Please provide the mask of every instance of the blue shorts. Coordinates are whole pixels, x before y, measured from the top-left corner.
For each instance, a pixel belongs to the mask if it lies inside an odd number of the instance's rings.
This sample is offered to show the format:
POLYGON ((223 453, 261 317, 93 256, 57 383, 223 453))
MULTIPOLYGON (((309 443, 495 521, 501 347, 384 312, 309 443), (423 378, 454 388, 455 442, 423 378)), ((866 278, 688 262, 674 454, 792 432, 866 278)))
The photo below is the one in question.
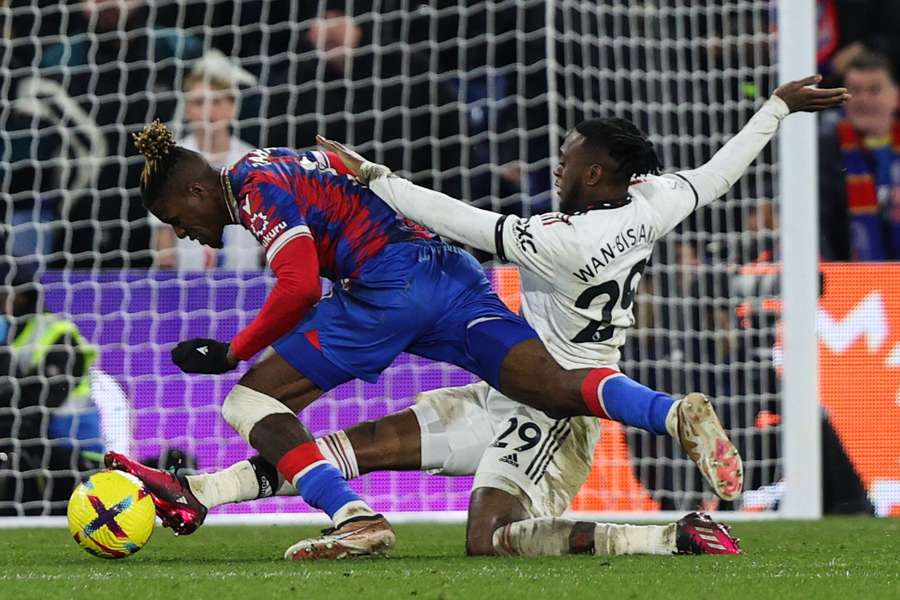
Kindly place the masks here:
POLYGON ((497 389, 502 362, 513 345, 538 336, 523 318, 511 312, 492 290, 482 268, 470 254, 458 248, 435 241, 393 243, 368 262, 357 277, 334 285, 296 329, 272 345, 279 355, 324 391, 356 378, 373 383, 402 351, 457 365, 473 373, 497 389))

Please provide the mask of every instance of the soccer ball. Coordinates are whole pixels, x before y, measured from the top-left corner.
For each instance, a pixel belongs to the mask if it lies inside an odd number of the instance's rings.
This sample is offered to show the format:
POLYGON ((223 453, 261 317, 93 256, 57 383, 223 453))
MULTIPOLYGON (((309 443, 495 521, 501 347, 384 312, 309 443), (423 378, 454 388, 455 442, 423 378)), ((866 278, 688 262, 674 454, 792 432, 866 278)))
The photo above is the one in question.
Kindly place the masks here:
POLYGON ((140 550, 151 536, 155 525, 155 509, 153 501, 140 480, 129 474, 118 471, 104 471, 95 474, 75 489, 68 503, 67 511, 69 530, 76 542, 87 552, 102 558, 125 558, 140 550))

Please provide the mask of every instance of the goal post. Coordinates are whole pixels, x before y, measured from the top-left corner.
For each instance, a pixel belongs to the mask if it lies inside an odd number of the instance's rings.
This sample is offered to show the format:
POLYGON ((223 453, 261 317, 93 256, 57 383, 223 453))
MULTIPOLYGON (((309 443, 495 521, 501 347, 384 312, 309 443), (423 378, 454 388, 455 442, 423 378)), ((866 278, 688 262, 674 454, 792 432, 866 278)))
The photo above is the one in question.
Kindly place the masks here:
MULTIPOLYGON (((784 333, 784 376, 782 389, 785 490, 781 511, 786 518, 814 519, 822 517, 822 455, 817 324, 819 281, 819 247, 817 144, 815 115, 801 114, 786 120, 779 133, 779 190, 783 256, 782 289, 784 333)), ((780 0, 778 4, 778 66, 779 82, 797 80, 816 72, 816 4, 814 0, 780 0)))

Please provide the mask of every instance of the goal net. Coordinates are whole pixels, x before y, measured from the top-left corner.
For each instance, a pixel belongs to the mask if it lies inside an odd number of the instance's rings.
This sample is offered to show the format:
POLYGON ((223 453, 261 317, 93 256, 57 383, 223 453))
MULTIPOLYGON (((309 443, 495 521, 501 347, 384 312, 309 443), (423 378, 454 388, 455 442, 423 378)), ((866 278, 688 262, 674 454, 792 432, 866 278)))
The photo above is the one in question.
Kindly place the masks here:
MULTIPOLYGON (((111 447, 165 465, 177 450, 188 465, 204 471, 224 467, 253 453, 220 417, 219 403, 239 376, 184 376, 168 357, 173 343, 193 337, 228 339, 252 319, 272 282, 254 250, 235 237, 219 253, 180 242, 142 208, 136 184, 142 163, 130 135, 157 116, 213 161, 225 164, 246 148, 266 146, 310 147, 316 132, 340 140, 422 183, 499 212, 529 215, 555 207, 550 175, 565 130, 588 116, 614 115, 631 119, 650 134, 668 171, 698 166, 736 132, 774 88, 773 7, 770 1, 495 0, 484 2, 394 0, 282 2, 149 2, 112 0, 71 3, 7 1, 1 9, 7 31, 0 45, 4 84, 0 123, 5 284, 40 279, 47 309, 74 322, 98 356, 83 377, 90 382, 90 401, 53 398, 53 375, 29 371, 14 339, 6 340, 7 369, 2 378, 0 445, 7 456, 0 471, 0 514, 63 515, 70 485, 96 465, 97 451, 111 447), (22 379, 43 383, 37 392, 22 379)), ((745 500, 719 509, 769 511, 777 508, 781 485, 778 335, 778 245, 774 150, 769 147, 731 193, 660 242, 637 299, 637 325, 625 349, 621 369, 646 385, 680 395, 699 390, 711 396, 746 461, 745 500)), ((583 513, 682 510, 715 505, 697 470, 670 441, 605 424, 591 475, 572 508, 583 513)), ((403 355, 375 384, 347 383, 310 406, 300 417, 318 435, 410 406, 417 391, 471 382, 474 377, 455 367, 403 355)), ((466 510, 471 480, 412 473, 377 473, 353 482, 378 511, 409 513, 466 510)), ((218 508, 216 514, 306 513, 302 500, 285 497, 218 508)), ((517 273, 498 266, 491 275, 504 297, 516 304, 517 273)), ((72 390, 82 380, 66 372, 72 390)))

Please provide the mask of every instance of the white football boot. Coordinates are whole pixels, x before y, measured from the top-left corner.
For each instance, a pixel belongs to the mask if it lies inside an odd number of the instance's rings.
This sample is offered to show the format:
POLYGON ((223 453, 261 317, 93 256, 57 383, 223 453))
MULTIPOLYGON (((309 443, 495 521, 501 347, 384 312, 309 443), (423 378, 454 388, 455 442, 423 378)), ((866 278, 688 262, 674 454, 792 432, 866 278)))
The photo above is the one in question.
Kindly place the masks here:
POLYGON ((288 560, 303 560, 340 559, 352 556, 371 556, 386 555, 395 544, 395 533, 386 519, 381 514, 371 516, 363 516, 351 518, 334 528, 325 529, 320 537, 304 539, 291 546, 285 551, 284 558, 288 560))
POLYGON ((723 428, 709 400, 702 393, 692 393, 677 401, 666 418, 666 427, 671 436, 680 441, 681 445, 690 458, 695 462, 704 477, 718 496, 724 500, 733 500, 741 495, 743 482, 743 469, 741 457, 723 428))

